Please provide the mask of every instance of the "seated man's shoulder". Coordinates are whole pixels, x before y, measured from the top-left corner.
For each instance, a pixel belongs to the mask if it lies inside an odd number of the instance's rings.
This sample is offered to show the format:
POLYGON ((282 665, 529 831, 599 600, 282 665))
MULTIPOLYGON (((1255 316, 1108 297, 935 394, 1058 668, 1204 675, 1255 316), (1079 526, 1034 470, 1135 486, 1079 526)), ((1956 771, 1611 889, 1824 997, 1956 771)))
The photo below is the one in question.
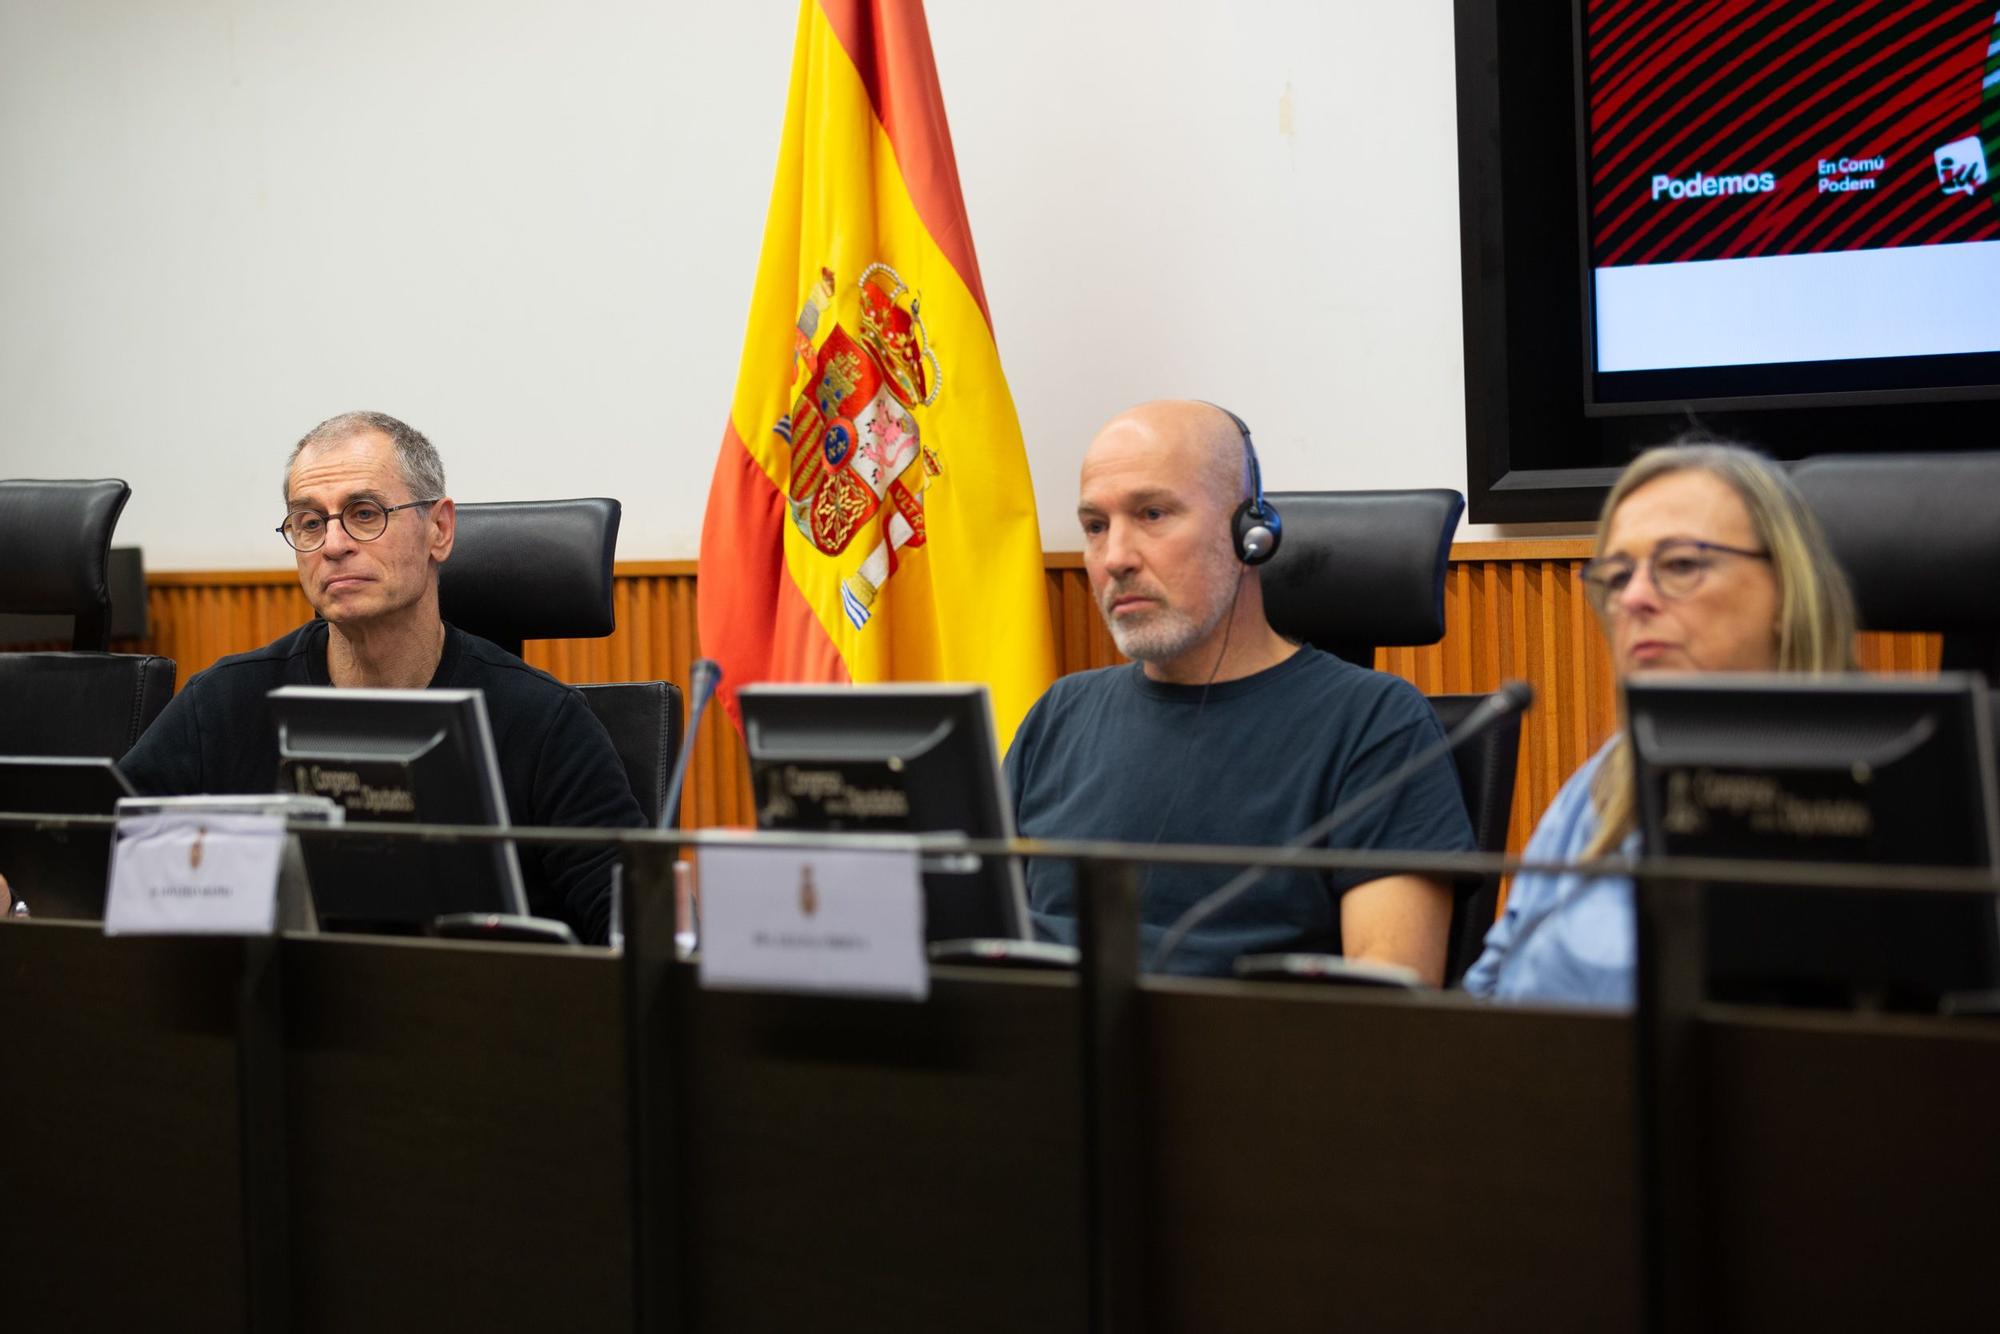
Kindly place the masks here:
POLYGON ((577 689, 491 642, 466 632, 458 631, 460 638, 460 656, 471 672, 460 674, 478 678, 465 684, 476 684, 490 695, 503 697, 517 707, 528 706, 555 707, 577 693, 577 689))
POLYGON ((1122 679, 1133 670, 1128 663, 1073 672, 1057 678, 1043 695, 1044 700, 1056 705, 1068 705, 1101 695, 1120 686, 1122 679))
POLYGON ((1297 705, 1311 705, 1351 723, 1373 723, 1394 727, 1432 720, 1436 717, 1424 695, 1403 677, 1356 665, 1325 651, 1304 650, 1312 655, 1296 678, 1297 705))
POLYGON ((1079 712, 1099 707, 1107 700, 1118 697, 1127 687, 1132 668, 1129 663, 1069 673, 1057 678, 1036 701, 1024 723, 1024 729, 1032 731, 1072 717, 1079 712))

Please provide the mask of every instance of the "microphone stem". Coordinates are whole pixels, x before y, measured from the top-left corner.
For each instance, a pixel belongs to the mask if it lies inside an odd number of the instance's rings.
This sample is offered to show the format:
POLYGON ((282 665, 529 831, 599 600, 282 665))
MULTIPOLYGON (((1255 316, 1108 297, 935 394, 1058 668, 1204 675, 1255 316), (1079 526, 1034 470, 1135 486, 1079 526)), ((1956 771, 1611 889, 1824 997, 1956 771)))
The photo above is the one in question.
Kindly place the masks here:
POLYGON ((696 665, 691 682, 690 710, 686 732, 662 803, 658 826, 663 832, 676 822, 682 791, 699 730, 701 719, 719 681, 719 673, 712 664, 705 661, 696 665))

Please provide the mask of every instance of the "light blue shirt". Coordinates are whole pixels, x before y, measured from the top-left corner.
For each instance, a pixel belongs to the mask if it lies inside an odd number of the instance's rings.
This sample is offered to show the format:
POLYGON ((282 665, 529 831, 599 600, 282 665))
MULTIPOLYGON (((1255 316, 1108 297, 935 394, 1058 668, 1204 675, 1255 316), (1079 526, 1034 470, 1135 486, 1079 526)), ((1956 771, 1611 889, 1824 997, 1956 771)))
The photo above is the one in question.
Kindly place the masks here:
MULTIPOLYGON (((1466 992, 1489 998, 1628 1008, 1634 1003, 1635 933, 1633 881, 1622 875, 1565 874, 1523 873, 1514 876, 1504 912, 1486 936, 1483 951, 1462 980, 1466 992)), ((1538 823, 1522 855, 1528 861, 1569 862, 1579 860, 1598 830, 1597 814, 1590 797, 1591 781, 1609 748, 1608 744, 1570 777, 1538 823)), ((1626 855, 1636 855, 1638 836, 1635 830, 1620 848, 1626 855)))

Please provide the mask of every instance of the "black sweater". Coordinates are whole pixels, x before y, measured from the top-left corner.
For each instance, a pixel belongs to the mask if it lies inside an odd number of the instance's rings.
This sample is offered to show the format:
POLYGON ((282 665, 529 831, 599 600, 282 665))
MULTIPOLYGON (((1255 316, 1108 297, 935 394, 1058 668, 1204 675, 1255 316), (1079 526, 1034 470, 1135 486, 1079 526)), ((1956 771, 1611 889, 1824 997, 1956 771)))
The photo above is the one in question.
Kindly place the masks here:
MULTIPOLYGON (((625 828, 645 823, 609 737, 577 691, 484 640, 447 625, 445 647, 430 687, 483 690, 510 819, 516 825, 625 828)), ((265 696, 283 685, 329 686, 326 622, 314 621, 255 651, 226 657, 192 678, 119 765, 137 792, 148 795, 267 793, 278 788, 277 734, 265 696)), ((566 921, 584 942, 602 943, 607 937, 613 848, 520 846, 520 863, 530 912, 566 921)))

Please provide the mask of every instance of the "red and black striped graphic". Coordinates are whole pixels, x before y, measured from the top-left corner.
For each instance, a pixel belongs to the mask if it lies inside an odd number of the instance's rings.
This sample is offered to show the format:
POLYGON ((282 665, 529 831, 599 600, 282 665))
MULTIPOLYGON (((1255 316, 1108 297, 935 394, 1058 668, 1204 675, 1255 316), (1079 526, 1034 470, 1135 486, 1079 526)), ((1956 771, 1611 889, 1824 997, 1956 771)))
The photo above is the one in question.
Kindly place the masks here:
POLYGON ((1992 187, 1945 192, 1932 154, 1969 136, 1992 140, 1997 129, 1982 123, 1999 0, 1589 0, 1583 42, 1588 84, 1592 262, 1598 267, 1965 242, 2000 238, 2000 214, 1992 187))

